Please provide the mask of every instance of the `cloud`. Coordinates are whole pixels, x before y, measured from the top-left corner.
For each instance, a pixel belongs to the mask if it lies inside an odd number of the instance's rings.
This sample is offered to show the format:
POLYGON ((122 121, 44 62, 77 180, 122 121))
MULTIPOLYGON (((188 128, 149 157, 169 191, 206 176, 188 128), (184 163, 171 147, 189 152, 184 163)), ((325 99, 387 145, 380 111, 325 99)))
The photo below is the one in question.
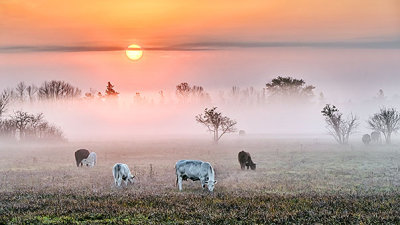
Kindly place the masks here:
MULTIPOLYGON (((400 49, 400 39, 396 40, 380 41, 344 41, 322 42, 243 42, 221 41, 199 42, 193 42, 157 47, 144 47, 141 49, 148 51, 203 51, 222 50, 240 48, 240 49, 263 48, 332 48, 341 49, 339 48, 348 49, 400 49)), ((69 46, 54 45, 50 46, 0 46, 0 53, 44 52, 79 52, 102 51, 123 51, 127 49, 120 46, 69 46)))

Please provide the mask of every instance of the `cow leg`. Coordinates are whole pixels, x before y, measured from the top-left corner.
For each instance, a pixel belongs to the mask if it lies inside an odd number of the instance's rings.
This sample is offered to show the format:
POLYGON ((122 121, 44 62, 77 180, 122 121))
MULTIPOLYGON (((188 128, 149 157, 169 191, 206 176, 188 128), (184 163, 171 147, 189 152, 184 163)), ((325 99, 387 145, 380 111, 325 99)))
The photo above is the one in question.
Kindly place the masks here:
POLYGON ((241 163, 241 169, 244 170, 245 168, 245 164, 241 163))
POLYGON ((178 176, 178 185, 179 191, 182 191, 182 177, 180 176, 178 176))
POLYGON ((118 178, 117 185, 118 187, 121 186, 122 178, 120 178, 122 177, 118 178))

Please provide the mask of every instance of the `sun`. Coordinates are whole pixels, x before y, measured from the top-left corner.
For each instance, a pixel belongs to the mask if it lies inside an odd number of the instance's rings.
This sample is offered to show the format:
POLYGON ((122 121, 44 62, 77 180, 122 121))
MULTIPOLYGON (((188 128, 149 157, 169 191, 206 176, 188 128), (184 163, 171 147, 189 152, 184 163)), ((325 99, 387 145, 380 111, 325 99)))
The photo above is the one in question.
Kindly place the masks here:
POLYGON ((142 51, 140 46, 135 44, 133 44, 129 46, 126 51, 126 54, 128 58, 135 61, 140 59, 142 57, 143 53, 143 51, 142 51))

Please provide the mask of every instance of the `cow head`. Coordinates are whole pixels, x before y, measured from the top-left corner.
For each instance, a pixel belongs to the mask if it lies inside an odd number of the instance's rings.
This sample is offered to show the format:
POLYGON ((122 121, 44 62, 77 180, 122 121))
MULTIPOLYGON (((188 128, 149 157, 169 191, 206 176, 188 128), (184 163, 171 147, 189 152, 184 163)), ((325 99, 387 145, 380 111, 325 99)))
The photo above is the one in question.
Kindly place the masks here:
POLYGON ((90 163, 89 163, 87 159, 83 159, 81 162, 83 166, 89 166, 90 163))
POLYGON ((256 170, 256 164, 254 163, 250 165, 251 170, 256 170))
POLYGON ((217 182, 216 180, 212 181, 208 181, 204 182, 208 185, 208 190, 211 192, 213 192, 214 187, 217 182))
POLYGON ((134 180, 135 176, 133 175, 129 175, 128 181, 133 184, 134 182, 134 180))

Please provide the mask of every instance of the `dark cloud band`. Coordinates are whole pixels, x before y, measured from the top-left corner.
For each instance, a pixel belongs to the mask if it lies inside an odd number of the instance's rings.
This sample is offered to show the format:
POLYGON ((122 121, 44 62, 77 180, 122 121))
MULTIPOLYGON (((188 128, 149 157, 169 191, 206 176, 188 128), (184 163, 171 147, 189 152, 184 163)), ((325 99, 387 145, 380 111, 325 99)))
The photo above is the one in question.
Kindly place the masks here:
MULTIPOLYGON (((393 40, 391 41, 372 41, 368 42, 366 41, 354 42, 356 41, 348 42, 196 42, 173 45, 161 47, 146 47, 140 49, 150 51, 206 51, 230 49, 241 48, 245 49, 256 48, 320 48, 367 49, 400 49, 400 40, 393 40)), ((37 52, 79 52, 102 51, 124 51, 126 48, 118 46, 62 46, 55 45, 53 46, 0 46, 0 53, 37 52)), ((138 49, 132 48, 129 50, 136 50, 138 49)))

